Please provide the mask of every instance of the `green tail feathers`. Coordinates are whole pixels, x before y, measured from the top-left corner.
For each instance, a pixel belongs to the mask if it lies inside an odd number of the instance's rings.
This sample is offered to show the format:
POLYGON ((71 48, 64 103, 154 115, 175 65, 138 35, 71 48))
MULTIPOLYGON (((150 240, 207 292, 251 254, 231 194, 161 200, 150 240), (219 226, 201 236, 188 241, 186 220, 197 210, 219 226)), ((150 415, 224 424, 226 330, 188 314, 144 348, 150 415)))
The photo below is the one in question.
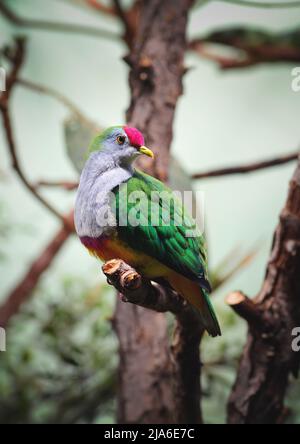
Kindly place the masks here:
POLYGON ((201 292, 205 301, 204 307, 202 309, 200 314, 202 322, 203 322, 204 326, 210 335, 214 337, 217 336, 221 336, 221 331, 218 320, 211 302, 209 294, 205 289, 201 288, 201 292))

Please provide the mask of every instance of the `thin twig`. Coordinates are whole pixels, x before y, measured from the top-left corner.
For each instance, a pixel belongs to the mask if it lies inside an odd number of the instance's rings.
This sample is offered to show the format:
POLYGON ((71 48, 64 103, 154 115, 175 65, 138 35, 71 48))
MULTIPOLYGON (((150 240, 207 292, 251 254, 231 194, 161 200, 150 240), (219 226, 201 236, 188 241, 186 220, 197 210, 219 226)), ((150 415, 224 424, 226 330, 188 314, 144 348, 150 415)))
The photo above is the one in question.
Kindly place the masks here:
POLYGON ((263 169, 270 168, 276 166, 281 165, 297 160, 299 154, 299 150, 292 153, 271 159, 264 161, 256 162, 238 166, 210 170, 198 173, 194 173, 191 177, 194 179, 199 179, 215 177, 223 176, 227 175, 242 174, 249 173, 263 169))
POLYGON ((300 52, 298 42, 299 31, 298 27, 292 30, 277 32, 276 33, 258 28, 238 26, 239 27, 222 28, 194 39, 189 42, 188 49, 207 59, 215 61, 221 69, 226 70, 236 68, 243 68, 264 63, 287 63, 294 64, 300 62, 300 52), (230 57, 221 54, 211 49, 210 44, 222 47, 225 46, 234 49, 236 54, 230 57))
POLYGON ((50 87, 44 85, 38 84, 32 81, 22 78, 17 78, 16 81, 19 85, 26 88, 38 93, 44 94, 55 99, 68 108, 71 113, 76 115, 81 120, 85 122, 90 125, 90 121, 87 118, 77 106, 71 100, 61 93, 54 89, 50 87))
POLYGON ((247 0, 216 0, 218 1, 222 1, 225 3, 227 3, 242 6, 260 8, 269 8, 273 9, 280 8, 287 8, 300 7, 300 1, 296 1, 276 2, 263 2, 247 0))
POLYGON ((120 0, 113 0, 114 6, 115 6, 115 10, 118 15, 124 24, 126 30, 128 30, 130 27, 129 23, 127 19, 127 17, 120 0))
POLYGON ((74 230, 73 221, 73 211, 66 218, 70 219, 68 226, 65 225, 61 227, 48 244, 32 263, 24 276, 21 280, 11 292, 0 307, 0 325, 5 328, 7 324, 12 316, 18 312, 21 306, 28 298, 36 287, 42 275, 51 265, 54 259, 74 230))
MULTIPOLYGON (((132 27, 129 18, 130 11, 129 13, 126 12, 121 4, 121 0, 111 0, 113 1, 116 13, 119 17, 123 24, 125 29, 124 41, 129 45, 127 46, 131 47, 133 43, 135 33, 132 27)), ((134 13, 136 5, 134 3, 131 10, 131 14, 132 12, 134 13)))
POLYGON ((51 187, 55 188, 55 187, 64 189, 68 191, 72 191, 78 188, 78 182, 60 181, 52 181, 40 180, 35 184, 35 188, 44 187, 51 187))
POLYGON ((262 42, 259 46, 253 47, 250 43, 248 47, 246 42, 242 45, 240 40, 234 41, 235 40, 228 41, 224 38, 223 40, 215 41, 213 37, 206 37, 192 40, 188 45, 189 49, 203 58, 216 62, 219 66, 221 70, 226 70, 251 67, 263 63, 296 63, 300 62, 300 52, 298 47, 292 45, 286 46, 278 44, 262 42), (236 57, 223 56, 212 51, 207 46, 208 43, 223 45, 236 49, 238 53, 236 57))
POLYGON ((102 1, 98 0, 84 0, 85 3, 89 6, 97 10, 106 14, 114 16, 116 15, 116 11, 114 7, 108 6, 102 3, 102 1))
POLYGON ((65 2, 64 3, 87 10, 87 8, 90 8, 94 10, 92 11, 97 11, 104 14, 113 17, 117 16, 116 15, 116 11, 115 11, 113 6, 109 6, 103 3, 99 0, 62 0, 65 2))
POLYGON ((217 63, 222 70, 226 70, 238 68, 245 68, 256 64, 262 61, 249 56, 242 58, 225 57, 219 54, 214 53, 206 47, 207 40, 196 39, 192 41, 188 44, 188 48, 195 53, 201 57, 205 59, 210 60, 217 63))
POLYGON ((12 68, 7 77, 6 91, 2 92, 0 99, 0 111, 2 115, 4 130, 11 159, 13 168, 24 185, 38 201, 66 225, 68 224, 67 219, 62 215, 42 196, 39 193, 34 186, 30 183, 22 169, 18 158, 15 140, 12 127, 9 106, 9 101, 12 90, 16 83, 16 80, 23 63, 25 55, 25 40, 21 39, 17 39, 15 45, 15 51, 11 58, 12 68))
POLYGON ((88 36, 97 37, 113 40, 118 40, 122 37, 117 34, 110 31, 93 27, 88 26, 65 23, 60 23, 43 20, 28 19, 20 17, 5 4, 4 0, 0 0, 0 13, 8 20, 12 23, 21 27, 48 31, 80 34, 88 36))
POLYGON ((259 250, 258 245, 247 252, 244 256, 240 257, 238 249, 236 248, 230 251, 228 255, 225 256, 212 275, 211 280, 213 276, 212 286, 214 291, 230 280, 233 276, 243 268, 249 265, 253 260, 257 254, 259 250), (237 261, 233 264, 231 264, 233 258, 237 261))
POLYGON ((1 109, 3 120, 4 128, 8 145, 9 150, 12 161, 12 166, 20 179, 25 186, 38 201, 53 214, 58 218, 62 220, 65 225, 66 222, 65 217, 61 214, 45 199, 41 196, 37 190, 28 180, 20 165, 17 154, 16 147, 11 124, 11 120, 9 112, 7 108, 3 108, 5 109, 1 109))

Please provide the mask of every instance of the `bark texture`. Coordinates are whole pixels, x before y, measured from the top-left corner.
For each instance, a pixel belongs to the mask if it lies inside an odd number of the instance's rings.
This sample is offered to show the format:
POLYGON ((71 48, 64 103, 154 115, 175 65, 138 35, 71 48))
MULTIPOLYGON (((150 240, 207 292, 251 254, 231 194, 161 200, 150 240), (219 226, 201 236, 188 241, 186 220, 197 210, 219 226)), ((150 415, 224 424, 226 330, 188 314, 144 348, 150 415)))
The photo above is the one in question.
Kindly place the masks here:
POLYGON ((157 155, 155 161, 143 160, 143 169, 147 168, 149 173, 157 176, 162 180, 167 180, 169 161, 169 150, 172 139, 172 128, 175 109, 178 98, 182 92, 182 77, 185 71, 183 63, 186 46, 185 37, 188 11, 193 4, 193 0, 152 0, 151 2, 143 0, 141 8, 138 33, 136 39, 136 44, 133 50, 126 60, 131 68, 129 80, 132 95, 130 106, 127 112, 127 121, 141 130, 146 137, 146 142, 157 155))
POLYGON ((276 423, 281 422, 285 415, 284 400, 290 374, 297 375, 299 367, 299 353, 292 351, 292 330, 300 325, 300 179, 300 160, 290 183, 286 204, 280 215, 280 220, 275 232, 272 250, 267 268, 265 280, 261 291, 251 304, 245 296, 236 294, 231 299, 231 306, 243 317, 248 321, 249 331, 246 345, 241 360, 235 384, 228 404, 228 422, 234 424, 276 423))
POLYGON ((155 282, 151 282, 143 277, 134 269, 120 259, 114 259, 107 262, 103 265, 102 269, 107 278, 109 284, 114 285, 119 292, 123 302, 129 302, 156 311, 164 313, 168 311, 176 315, 184 316, 188 316, 189 311, 193 310, 191 306, 179 295, 170 288, 164 287, 155 282))
MULTIPOLYGON (((126 59, 131 69, 129 79, 132 96, 130 106, 127 113, 128 124, 138 127, 145 135, 146 143, 157 155, 156 160, 153 164, 144 158, 142 168, 162 180, 168 180, 169 150, 172 137, 172 127, 176 103, 182 91, 183 62, 186 45, 185 36, 188 11, 192 4, 192 0, 144 0, 141 4, 139 26, 137 33, 136 44, 131 53, 126 59)), ((117 304, 114 322, 120 345, 119 397, 118 408, 118 422, 123 423, 172 423, 185 422, 187 417, 178 398, 178 379, 177 364, 174 363, 169 343, 167 320, 164 314, 148 310, 136 305, 126 304, 119 300, 117 304)))

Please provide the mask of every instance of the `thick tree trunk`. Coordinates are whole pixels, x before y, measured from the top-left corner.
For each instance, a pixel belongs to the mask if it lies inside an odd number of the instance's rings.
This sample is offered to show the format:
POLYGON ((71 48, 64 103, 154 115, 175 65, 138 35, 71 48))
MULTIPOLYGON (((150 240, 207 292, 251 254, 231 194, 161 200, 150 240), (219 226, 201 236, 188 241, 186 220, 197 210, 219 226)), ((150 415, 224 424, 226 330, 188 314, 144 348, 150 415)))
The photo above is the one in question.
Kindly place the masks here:
POLYGON ((244 423, 277 423, 283 420, 285 412, 284 405, 284 399, 290 374, 298 374, 300 355, 292 350, 292 330, 300 325, 300 160, 290 184, 287 202, 281 214, 279 223, 275 232, 273 246, 267 269, 265 280, 260 294, 252 301, 240 293, 236 293, 229 296, 229 302, 238 314, 248 321, 249 329, 247 341, 240 364, 236 381, 228 404, 228 421, 233 424, 244 423))
MULTIPOLYGON (((182 91, 183 62, 186 45, 185 36, 188 12, 193 0, 144 0, 141 5, 139 25, 135 46, 126 60, 131 68, 130 75, 130 84, 132 95, 131 102, 127 115, 128 123, 139 128, 145 134, 146 142, 157 154, 155 163, 143 161, 143 169, 163 180, 168 179, 169 151, 172 135, 172 127, 176 103, 182 91)), ((120 352, 118 419, 119 423, 170 423, 183 422, 188 419, 186 413, 182 411, 182 403, 178 398, 178 370, 173 361, 168 339, 167 323, 165 315, 133 305, 118 301, 114 321, 115 328, 119 338, 120 352)), ((198 420, 201 415, 197 406, 198 420)))

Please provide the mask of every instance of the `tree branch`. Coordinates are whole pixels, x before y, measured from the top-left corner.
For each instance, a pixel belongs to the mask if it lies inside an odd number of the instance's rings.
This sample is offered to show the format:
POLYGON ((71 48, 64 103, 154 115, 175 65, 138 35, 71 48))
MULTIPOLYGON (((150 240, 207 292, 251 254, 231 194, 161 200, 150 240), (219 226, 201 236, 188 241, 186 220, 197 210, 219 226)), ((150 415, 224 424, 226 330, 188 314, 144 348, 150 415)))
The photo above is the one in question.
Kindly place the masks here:
MULTIPOLYGON (((93 131, 97 131, 98 129, 91 125, 90 121, 76 105, 67 97, 63 94, 53 88, 40 84, 24 78, 16 77, 14 80, 14 84, 17 84, 25 88, 38 93, 46 95, 53 98, 59 102, 67 108, 71 113, 75 115, 88 126, 90 126, 93 131)), ((14 55, 9 47, 5 47, 4 49, 0 50, 0 54, 2 54, 10 63, 14 64, 14 55)))
POLYGON ((249 173, 263 169, 270 168, 276 166, 281 165, 297 160, 299 154, 299 150, 298 150, 289 154, 273 158, 268 160, 251 163, 244 165, 237 166, 210 170, 193 174, 191 179, 200 179, 230 175, 239 174, 244 174, 249 173))
POLYGON ((292 1, 278 2, 264 2, 260 1, 242 0, 220 0, 226 3, 240 6, 251 7, 269 9, 293 8, 296 7, 296 8, 300 7, 300 2, 296 0, 292 1))
POLYGON ((47 31, 69 33, 74 34, 80 34, 93 37, 99 37, 111 40, 120 40, 121 37, 119 35, 107 30, 101 29, 94 27, 64 23, 60 23, 43 20, 38 20, 22 18, 20 17, 12 10, 6 5, 5 0, 0 0, 0 13, 8 20, 12 23, 20 27, 47 31))
POLYGON ((299 38, 299 30, 297 29, 290 31, 275 33, 253 28, 247 28, 237 27, 239 28, 221 29, 202 37, 193 39, 189 44, 189 49, 193 51, 202 57, 212 60, 218 63, 219 67, 224 70, 235 68, 243 68, 263 63, 297 63, 300 61, 299 38), (212 51, 207 44, 225 45, 236 50, 236 57, 231 57, 225 56, 212 51))
POLYGON ((108 6, 99 0, 64 0, 69 3, 81 6, 86 8, 86 6, 94 9, 94 10, 111 17, 118 19, 120 19, 124 26, 125 32, 123 36, 119 36, 120 40, 123 39, 127 45, 130 50, 135 43, 135 39, 137 32, 142 0, 133 0, 130 7, 128 8, 123 7, 120 0, 111 0, 112 5, 108 6))
POLYGON ((63 226, 36 260, 32 264, 28 272, 22 280, 7 298, 5 302, 0 308, 0 325, 5 327, 11 316, 17 312, 22 304, 32 292, 36 286, 42 274, 50 265, 56 255, 70 235, 74 231, 73 212, 66 216, 60 214, 39 194, 35 186, 29 182, 19 163, 11 122, 9 107, 9 102, 13 88, 18 83, 18 76, 24 60, 25 54, 25 41, 22 39, 17 39, 14 48, 10 47, 6 48, 5 54, 12 66, 11 70, 7 78, 7 82, 6 91, 2 92, 0 99, 0 111, 2 115, 6 137, 10 155, 12 160, 12 165, 18 176, 24 185, 39 202, 63 222, 63 226))
POLYGON ((172 289, 154 282, 145 279, 135 270, 123 261, 120 259, 114 259, 105 263, 102 268, 103 271, 108 280, 109 284, 113 285, 122 296, 122 302, 129 302, 161 313, 170 312, 176 315, 180 315, 184 317, 191 308, 189 304, 179 295, 175 293, 172 289))
POLYGON ((61 220, 64 224, 68 223, 66 218, 55 209, 37 190, 28 180, 25 175, 20 165, 17 155, 11 123, 10 118, 9 110, 6 108, 1 109, 1 110, 5 132, 10 154, 12 161, 12 167, 16 172, 21 181, 31 194, 46 208, 55 216, 61 220))
POLYGON ((65 224, 69 221, 62 215, 42 196, 38 192, 34 186, 28 180, 22 169, 18 159, 15 141, 13 133, 9 108, 9 101, 12 90, 16 83, 18 75, 24 60, 25 52, 25 41, 22 39, 16 39, 15 50, 12 56, 11 55, 12 68, 7 78, 6 91, 3 91, 0 97, 0 111, 2 115, 3 123, 9 152, 12 162, 12 166, 23 184, 40 203, 65 224))
POLYGON ((210 280, 212 287, 214 291, 227 282, 239 271, 253 261, 259 250, 259 245, 253 248, 247 252, 245 254, 241 255, 238 248, 232 249, 222 260, 218 265, 214 271, 210 271, 210 280))
POLYGON ((112 16, 116 16, 117 14, 116 10, 114 7, 103 4, 102 1, 98 0, 83 0, 84 3, 98 11, 112 16))
POLYGON ((36 287, 43 273, 47 270, 62 247, 74 230, 70 228, 73 226, 73 212, 67 216, 69 223, 61 228, 60 229, 46 247, 32 263, 29 269, 23 278, 7 297, 0 309, 0 326, 5 328, 9 322, 10 318, 18 312, 21 306, 28 298, 36 287))
POLYGON ((257 330, 265 330, 266 326, 264 322, 263 316, 260 310, 251 299, 241 292, 237 291, 228 295, 226 299, 226 303, 241 317, 248 322, 248 324, 252 326, 257 330))
POLYGON ((116 13, 119 17, 124 26, 125 32, 124 37, 125 43, 126 41, 128 45, 130 48, 133 43, 135 32, 131 25, 131 23, 129 19, 129 14, 124 10, 120 0, 113 0, 114 6, 116 13))
POLYGON ((299 275, 300 271, 300 158, 297 167, 290 184, 286 204, 280 215, 280 220, 275 232, 272 250, 267 268, 266 275, 261 291, 257 297, 250 301, 240 293, 230 297, 229 301, 238 313, 248 321, 249 331, 246 345, 241 359, 236 381, 229 400, 228 409, 228 423, 276 423, 282 420, 284 413, 284 399, 290 374, 298 374, 300 356, 292 350, 292 330, 300 325, 300 307, 299 303, 300 287, 299 275))
POLYGON ((85 122, 89 123, 88 119, 84 115, 78 107, 68 98, 59 92, 52 88, 44 85, 38 84, 27 79, 21 78, 17 78, 16 81, 17 84, 30 90, 39 93, 44 94, 55 99, 65 106, 71 113, 76 115, 81 120, 85 122))
POLYGON ((52 181, 40 180, 34 185, 35 189, 41 187, 54 187, 61 188, 67 191, 72 191, 78 188, 79 183, 78 182, 60 181, 52 181))
POLYGON ((240 58, 226 57, 215 53, 208 49, 206 44, 199 39, 190 42, 189 47, 190 50, 196 53, 201 57, 205 59, 210 60, 217 63, 220 69, 225 70, 241 68, 244 68, 255 65, 261 62, 248 56, 240 58))

